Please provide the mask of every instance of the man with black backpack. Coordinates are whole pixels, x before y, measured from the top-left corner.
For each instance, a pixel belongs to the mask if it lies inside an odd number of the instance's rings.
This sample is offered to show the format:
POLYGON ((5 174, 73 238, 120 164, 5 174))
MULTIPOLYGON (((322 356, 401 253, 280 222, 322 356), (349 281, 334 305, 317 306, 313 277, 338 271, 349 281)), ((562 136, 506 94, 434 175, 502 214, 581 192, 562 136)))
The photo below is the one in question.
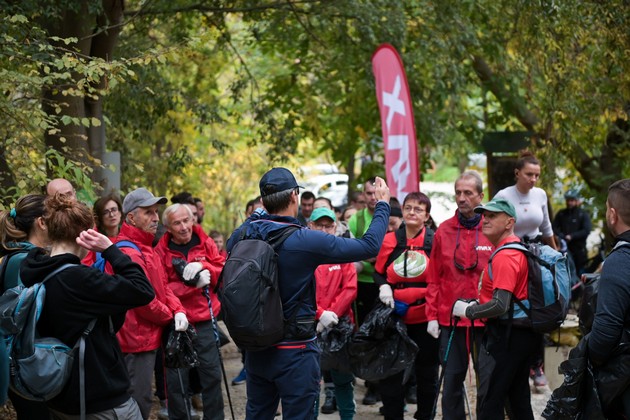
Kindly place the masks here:
MULTIPOLYGON (((528 259, 522 251, 514 249, 504 249, 493 256, 491 275, 486 268, 483 274, 479 302, 456 300, 451 314, 455 317, 471 319, 487 319, 486 328, 478 361, 479 379, 477 418, 487 420, 503 420, 506 400, 509 404, 513 415, 512 420, 533 420, 529 382, 530 355, 540 347, 543 336, 530 328, 513 325, 514 300, 526 300, 528 296, 528 259)), ((508 243, 521 241, 514 233, 514 225, 516 221, 516 212, 514 207, 509 201, 502 199, 494 199, 485 205, 476 207, 474 212, 483 214, 482 231, 488 240, 497 248, 508 243)))
POLYGON ((314 271, 320 264, 350 262, 376 257, 387 228, 390 209, 389 202, 390 194, 385 181, 378 177, 375 183, 376 196, 378 200, 370 228, 360 240, 337 237, 320 232, 301 228, 296 218, 299 204, 299 187, 292 173, 285 168, 273 168, 262 176, 259 185, 264 207, 268 213, 256 212, 232 234, 226 246, 230 253, 223 274, 223 309, 226 320, 231 319, 233 324, 239 324, 235 318, 251 309, 232 307, 225 299, 232 300, 242 294, 251 293, 251 290, 241 290, 231 295, 226 289, 230 278, 226 279, 227 270, 240 242, 252 239, 267 241, 279 236, 287 229, 292 229, 276 250, 278 287, 285 323, 279 326, 284 332, 278 341, 258 351, 248 351, 245 362, 247 373, 247 398, 246 419, 269 420, 274 418, 279 400, 281 399, 283 419, 312 419, 315 398, 319 391, 320 370, 319 365, 319 352, 316 342, 316 308, 314 271))

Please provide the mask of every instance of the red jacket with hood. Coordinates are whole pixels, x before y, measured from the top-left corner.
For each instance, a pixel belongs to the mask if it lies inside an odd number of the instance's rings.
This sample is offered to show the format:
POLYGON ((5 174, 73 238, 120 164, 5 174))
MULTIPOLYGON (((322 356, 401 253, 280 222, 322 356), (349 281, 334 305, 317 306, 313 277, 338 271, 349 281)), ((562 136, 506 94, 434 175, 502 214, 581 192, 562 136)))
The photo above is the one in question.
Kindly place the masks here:
POLYGON ((351 306, 357 296, 357 274, 353 263, 344 263, 342 264, 327 264, 318 266, 315 272, 316 286, 316 300, 317 304, 316 319, 319 319, 324 310, 328 310, 333 312, 340 318, 345 315, 348 315, 352 323, 355 323, 351 306))
MULTIPOLYGON (((494 249, 492 245, 481 231, 483 221, 483 217, 475 228, 469 229, 460 224, 457 214, 440 225, 435 234, 431 256, 431 263, 429 267, 428 284, 426 297, 427 303, 426 312, 428 320, 437 320, 441 326, 450 326, 452 307, 456 299, 477 299, 479 295, 479 290, 482 273, 487 266, 488 260, 494 249), (455 257, 460 267, 467 268, 463 270, 455 266, 455 257)), ((470 326, 470 320, 462 318, 459 322, 459 327, 470 326)), ((483 326, 482 320, 475 320, 474 326, 483 326)))
POLYGON ((206 235, 200 225, 196 224, 193 227, 193 234, 198 236, 201 244, 191 247, 186 258, 180 251, 173 250, 168 247, 169 242, 172 238, 172 234, 166 231, 156 247, 156 252, 160 257, 168 277, 168 286, 179 299, 186 309, 189 322, 193 323, 210 320, 210 313, 207 300, 200 289, 185 285, 174 270, 172 263, 172 258, 181 258, 189 262, 198 262, 202 264, 203 268, 209 270, 211 276, 210 291, 213 313, 216 318, 219 314, 221 306, 217 296, 212 292, 217 283, 226 259, 219 253, 213 240, 206 235))
MULTIPOLYGON (((155 291, 155 298, 147 305, 127 311, 125 321, 117 336, 123 353, 136 353, 155 350, 160 347, 163 327, 169 323, 177 312, 186 312, 180 301, 167 286, 167 276, 161 261, 152 247, 154 235, 132 226, 124 222, 115 242, 126 240, 134 243, 140 248, 141 253, 132 248, 125 247, 120 248, 122 252, 130 256, 132 260, 141 266, 155 291)), ((107 272, 112 268, 106 267, 107 272)))

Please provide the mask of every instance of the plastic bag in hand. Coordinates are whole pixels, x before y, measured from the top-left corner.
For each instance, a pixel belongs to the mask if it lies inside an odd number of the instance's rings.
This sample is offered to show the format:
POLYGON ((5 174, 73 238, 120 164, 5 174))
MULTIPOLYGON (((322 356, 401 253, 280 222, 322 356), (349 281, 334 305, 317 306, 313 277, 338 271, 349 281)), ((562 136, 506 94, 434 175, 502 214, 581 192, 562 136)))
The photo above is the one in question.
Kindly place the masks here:
POLYGON ((406 381, 412 369, 418 348, 417 344, 408 337, 406 326, 398 316, 393 313, 394 309, 377 300, 376 305, 366 317, 363 323, 353 337, 348 349, 352 371, 358 377, 371 381, 377 381, 391 376, 404 370, 404 381, 406 381))
POLYGON ((194 346, 197 340, 197 334, 195 328, 189 324, 186 331, 175 331, 173 321, 164 330, 163 335, 164 365, 169 368, 189 368, 199 366, 198 356, 194 346))
POLYGON ((174 270, 178 276, 181 281, 185 284, 192 287, 196 287, 199 280, 200 272, 199 272, 192 278, 186 281, 183 276, 184 269, 188 263, 185 259, 175 257, 171 259, 174 270))
POLYGON ((350 361, 347 349, 352 337, 354 326, 349 317, 347 315, 340 318, 337 324, 329 328, 324 329, 317 337, 317 342, 321 350, 320 363, 321 370, 327 370, 334 369, 341 372, 347 373, 351 373, 350 365, 350 361))

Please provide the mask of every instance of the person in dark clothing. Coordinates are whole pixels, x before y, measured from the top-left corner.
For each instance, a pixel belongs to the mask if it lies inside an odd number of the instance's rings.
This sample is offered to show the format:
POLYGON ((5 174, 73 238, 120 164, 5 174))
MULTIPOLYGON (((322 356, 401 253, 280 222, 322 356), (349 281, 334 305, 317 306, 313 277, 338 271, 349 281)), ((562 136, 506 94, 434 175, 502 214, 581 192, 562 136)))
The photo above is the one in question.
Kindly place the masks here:
MULTIPOLYGON (((279 343, 262 351, 248 352, 245 361, 247 376, 247 396, 246 419, 269 420, 274 418, 279 400, 282 400, 282 413, 284 420, 312 419, 315 400, 319 390, 320 369, 318 347, 316 341, 316 292, 314 272, 319 265, 330 263, 345 263, 375 257, 379 250, 387 228, 390 210, 389 201, 389 190, 383 179, 377 178, 374 187, 377 201, 372 222, 362 239, 351 239, 333 236, 319 231, 299 228, 292 232, 278 249, 278 274, 279 288, 285 319, 295 319, 284 330, 292 331, 279 343)), ((297 219, 299 197, 299 187, 292 173, 287 168, 273 168, 262 177, 259 184, 264 206, 268 214, 257 211, 230 236, 227 246, 229 252, 241 238, 266 239, 288 225, 300 226, 297 219)))
POLYGON ((574 263, 577 276, 581 275, 584 271, 584 267, 588 259, 586 245, 586 241, 592 228, 590 217, 588 213, 580 207, 580 198, 578 193, 574 191, 569 191, 564 195, 566 202, 566 208, 559 211, 554 218, 552 225, 554 233, 561 239, 565 241, 574 263))
MULTIPOLYGON (((621 345, 626 346, 627 341, 630 337, 630 278, 628 274, 630 270, 630 179, 625 179, 614 182, 609 188, 606 206, 606 222, 610 232, 614 235, 616 244, 612 251, 606 259, 602 269, 597 301, 597 307, 588 344, 588 351, 590 359, 595 367, 602 366, 620 352, 621 345)), ((630 418, 630 387, 626 381, 626 388, 616 400, 616 410, 622 412, 625 418, 630 418)), ((623 418, 615 416, 609 418, 623 418)))
MULTIPOLYGON (((48 236, 43 219, 45 195, 35 194, 28 194, 18 199, 12 209, 0 212, 0 254, 5 267, 1 274, 0 282, 2 286, 1 292, 22 284, 20 277, 20 267, 29 250, 35 247, 45 247, 48 243, 48 236)), ((9 389, 8 396, 15 410, 18 420, 50 420, 49 410, 43 402, 29 401, 9 389)))
MULTIPOLYGON (((128 393, 129 381, 122 355, 115 333, 122 326, 128 309, 148 304, 154 297, 154 292, 141 267, 124 254, 105 236, 91 229, 94 223, 92 213, 84 204, 58 194, 46 199, 46 213, 44 218, 52 246, 48 256, 42 248, 33 248, 21 264, 21 280, 27 287, 41 281, 48 274, 66 264, 74 264, 50 278, 46 284, 46 296, 41 316, 37 326, 40 335, 58 338, 72 348, 88 324, 96 318, 95 327, 86 339, 85 374, 85 393, 87 418, 141 419, 140 409, 128 393), (89 251, 99 251, 111 266, 115 274, 107 275, 92 267, 79 264, 81 260, 89 251)), ((69 382, 62 393, 47 403, 54 419, 71 419, 80 413, 78 357, 73 366, 73 372, 69 382)))

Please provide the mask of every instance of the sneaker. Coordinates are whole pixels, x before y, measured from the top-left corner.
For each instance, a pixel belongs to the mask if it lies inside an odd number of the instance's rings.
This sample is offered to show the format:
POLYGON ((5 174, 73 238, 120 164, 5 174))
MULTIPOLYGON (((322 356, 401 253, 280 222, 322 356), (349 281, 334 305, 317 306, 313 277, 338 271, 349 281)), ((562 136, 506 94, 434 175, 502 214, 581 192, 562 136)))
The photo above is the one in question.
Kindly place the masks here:
POLYGON ((530 377, 533 381, 534 386, 537 387, 543 387, 547 385, 548 384, 547 379, 542 368, 543 367, 537 367, 533 369, 530 369, 530 377))
POLYGON ((405 395, 405 399, 406 403, 411 404, 417 404, 417 390, 416 385, 415 385, 407 387, 405 395))
POLYGON ((166 400, 160 400, 160 409, 157 414, 157 416, 158 420, 169 420, 168 411, 166 404, 166 400))
POLYGON ((362 404, 365 405, 374 405, 381 400, 379 393, 377 391, 370 387, 368 387, 367 391, 364 398, 363 399, 362 404))
POLYGON ((324 403, 321 408, 321 414, 332 414, 337 410, 336 401, 334 394, 334 388, 330 387, 325 387, 325 399, 324 403))
POLYGON ((232 380, 232 385, 238 385, 242 384, 246 382, 246 372, 245 368, 242 368, 242 369, 238 375, 232 380))

